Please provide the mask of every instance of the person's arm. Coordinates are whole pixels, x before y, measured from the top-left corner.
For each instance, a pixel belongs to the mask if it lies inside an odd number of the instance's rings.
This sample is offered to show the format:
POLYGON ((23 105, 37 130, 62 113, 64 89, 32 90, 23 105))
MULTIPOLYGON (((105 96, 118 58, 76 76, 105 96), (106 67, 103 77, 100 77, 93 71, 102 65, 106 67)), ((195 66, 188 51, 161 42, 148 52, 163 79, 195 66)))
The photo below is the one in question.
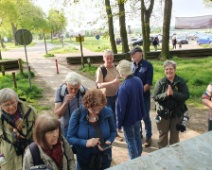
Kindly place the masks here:
POLYGON ((202 96, 202 103, 210 109, 212 109, 212 100, 211 102, 212 94, 212 85, 210 84, 208 85, 206 90, 202 96))
POLYGON ((156 82, 153 93, 152 98, 153 96, 154 101, 159 102, 164 101, 167 97, 167 89, 166 91, 164 86, 167 85, 163 83, 163 84, 159 81, 162 81, 160 80, 157 82, 156 82))
POLYGON ((29 149, 29 146, 25 151, 24 157, 23 160, 23 165, 22 170, 29 170, 33 165, 34 167, 34 165, 31 153, 29 149))
POLYGON ((65 98, 62 104, 62 99, 60 99, 60 96, 59 98, 61 90, 59 88, 56 92, 55 97, 55 107, 54 112, 56 116, 57 114, 58 118, 61 118, 64 114, 68 106, 69 102, 71 102, 72 98, 73 100, 75 96, 71 94, 69 94, 65 95, 65 98))
POLYGON ((104 82, 100 83, 96 82, 98 88, 106 88, 110 86, 110 87, 114 85, 115 86, 116 86, 120 84, 120 80, 118 76, 115 78, 115 79, 109 82, 104 82))
POLYGON ((149 90, 150 90, 152 84, 153 78, 153 67, 151 63, 148 65, 147 75, 146 84, 144 86, 144 93, 149 90))

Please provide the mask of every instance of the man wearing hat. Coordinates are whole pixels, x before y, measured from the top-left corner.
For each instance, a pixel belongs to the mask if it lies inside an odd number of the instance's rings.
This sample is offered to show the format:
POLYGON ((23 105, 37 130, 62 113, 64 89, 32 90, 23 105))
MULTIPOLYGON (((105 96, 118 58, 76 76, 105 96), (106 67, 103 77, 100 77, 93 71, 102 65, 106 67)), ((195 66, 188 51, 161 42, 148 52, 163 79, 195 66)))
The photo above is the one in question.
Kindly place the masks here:
MULTIPOLYGON (((145 147, 149 147, 151 144, 152 129, 150 117, 149 112, 150 114, 150 104, 151 100, 150 95, 150 88, 152 84, 153 76, 153 67, 151 63, 143 59, 142 53, 142 49, 139 47, 137 46, 132 49, 132 50, 128 52, 131 56, 131 60, 133 61, 132 66, 133 75, 138 77, 142 80, 144 88, 144 101, 146 113, 146 115, 143 119, 145 124, 146 136, 146 140, 144 144, 145 147)), ((142 132, 142 127, 141 129, 141 134, 142 132)))

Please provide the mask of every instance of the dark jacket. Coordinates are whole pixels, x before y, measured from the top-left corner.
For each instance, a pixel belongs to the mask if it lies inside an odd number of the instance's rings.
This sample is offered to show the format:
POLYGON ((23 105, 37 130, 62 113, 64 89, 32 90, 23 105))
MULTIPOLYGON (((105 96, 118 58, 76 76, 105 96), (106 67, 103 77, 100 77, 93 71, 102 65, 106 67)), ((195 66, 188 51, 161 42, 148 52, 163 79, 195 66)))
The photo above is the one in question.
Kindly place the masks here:
POLYGON ((116 124, 118 129, 121 129, 121 127, 125 126, 129 127, 133 125, 139 121, 146 115, 144 102, 143 91, 143 86, 142 82, 138 77, 134 76, 128 76, 128 78, 126 78, 119 88, 117 93, 116 110, 116 116, 117 120, 116 124))
POLYGON ((153 94, 153 98, 156 103, 156 110, 159 115, 160 116, 164 118, 165 114, 173 114, 170 116, 175 117, 179 117, 183 115, 186 110, 187 112, 187 106, 186 108, 185 102, 189 97, 189 92, 188 88, 184 79, 176 75, 175 74, 174 82, 172 83, 165 77, 161 79, 156 83, 153 94), (169 84, 172 88, 174 93, 173 92, 173 96, 168 96, 167 97, 166 92, 169 84))

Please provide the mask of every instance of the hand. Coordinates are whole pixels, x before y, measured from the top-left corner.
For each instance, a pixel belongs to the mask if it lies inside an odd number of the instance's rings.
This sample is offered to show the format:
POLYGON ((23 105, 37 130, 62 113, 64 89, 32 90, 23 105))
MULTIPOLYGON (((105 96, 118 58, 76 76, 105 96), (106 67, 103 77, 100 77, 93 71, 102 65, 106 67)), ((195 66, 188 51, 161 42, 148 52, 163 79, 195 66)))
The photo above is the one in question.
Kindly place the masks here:
POLYGON ((124 132, 120 129, 117 129, 117 132, 122 133, 124 132))
POLYGON ((76 96, 72 94, 71 94, 67 94, 65 98, 65 103, 67 104, 76 96))
MULTIPOLYGON (((101 145, 98 145, 98 147, 100 151, 104 151, 105 149, 106 148, 102 148, 101 145)), ((111 142, 110 141, 106 141, 105 144, 109 146, 110 144, 111 146, 111 142)))
POLYGON ((167 93, 166 91, 167 95, 168 96, 172 96, 173 95, 173 91, 170 84, 169 86, 168 84, 167 93))
POLYGON ((98 138, 92 138, 88 140, 87 139, 86 146, 86 147, 90 148, 88 147, 94 147, 100 144, 100 139, 98 138))

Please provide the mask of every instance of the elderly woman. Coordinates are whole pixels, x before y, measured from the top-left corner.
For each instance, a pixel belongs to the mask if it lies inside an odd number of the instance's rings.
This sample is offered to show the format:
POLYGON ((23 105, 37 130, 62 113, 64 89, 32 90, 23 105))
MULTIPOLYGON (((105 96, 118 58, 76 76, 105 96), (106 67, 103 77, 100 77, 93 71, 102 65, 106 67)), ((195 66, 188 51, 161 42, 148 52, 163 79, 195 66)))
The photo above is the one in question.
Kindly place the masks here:
POLYGON ((189 97, 189 92, 188 88, 184 79, 176 75, 176 62, 171 60, 166 60, 164 63, 164 67, 165 77, 161 79, 156 83, 153 94, 153 98, 156 103, 156 110, 157 114, 159 117, 160 121, 158 121, 157 126, 157 127, 159 131, 159 139, 158 144, 160 149, 168 145, 168 133, 170 130, 170 138, 169 143, 172 144, 179 142, 179 132, 176 127, 177 125, 181 124, 184 114, 187 110, 187 108, 185 102, 189 97))
MULTIPOLYGON (((54 170, 75 170, 75 162, 73 153, 68 143, 65 138, 61 135, 61 131, 60 122, 54 114, 52 114, 47 113, 39 116, 36 121, 34 130, 33 137, 35 143, 38 147, 41 159, 44 164, 50 167, 54 170)), ((27 148, 24 156, 23 169, 24 170, 29 170, 30 168, 31 167, 35 165, 35 162, 33 162, 33 156, 29 148, 27 148)))
POLYGON ((121 60, 117 67, 118 72, 119 70, 120 75, 124 80, 120 87, 119 88, 117 94, 116 112, 117 120, 116 125, 119 132, 121 133, 123 127, 124 133, 124 134, 127 144, 130 159, 133 159, 138 157, 141 156, 142 150, 142 144, 140 131, 141 127, 141 123, 140 122, 144 116, 146 116, 144 101, 143 92, 143 84, 140 78, 137 77, 132 74, 131 66, 131 62, 130 62, 126 60, 121 60))
POLYGON ((100 90, 96 89, 91 89, 86 92, 83 98, 83 106, 79 109, 73 112, 69 124, 67 136, 69 143, 73 145, 76 150, 77 160, 77 170, 97 170, 109 168, 111 164, 112 157, 111 148, 110 146, 114 140, 116 136, 116 131, 115 124, 113 118, 113 113, 111 108, 105 107, 107 102, 106 103, 106 98, 104 94, 100 90))
POLYGON ((8 88, 3 88, 5 89, 0 90, 0 118, 1 116, 0 125, 0 153, 3 154, 4 159, 0 164, 1 170, 21 170, 22 168, 22 159, 25 147, 32 141, 32 131, 35 120, 37 115, 36 110, 27 104, 22 101, 19 100, 17 93, 12 90, 8 88))

